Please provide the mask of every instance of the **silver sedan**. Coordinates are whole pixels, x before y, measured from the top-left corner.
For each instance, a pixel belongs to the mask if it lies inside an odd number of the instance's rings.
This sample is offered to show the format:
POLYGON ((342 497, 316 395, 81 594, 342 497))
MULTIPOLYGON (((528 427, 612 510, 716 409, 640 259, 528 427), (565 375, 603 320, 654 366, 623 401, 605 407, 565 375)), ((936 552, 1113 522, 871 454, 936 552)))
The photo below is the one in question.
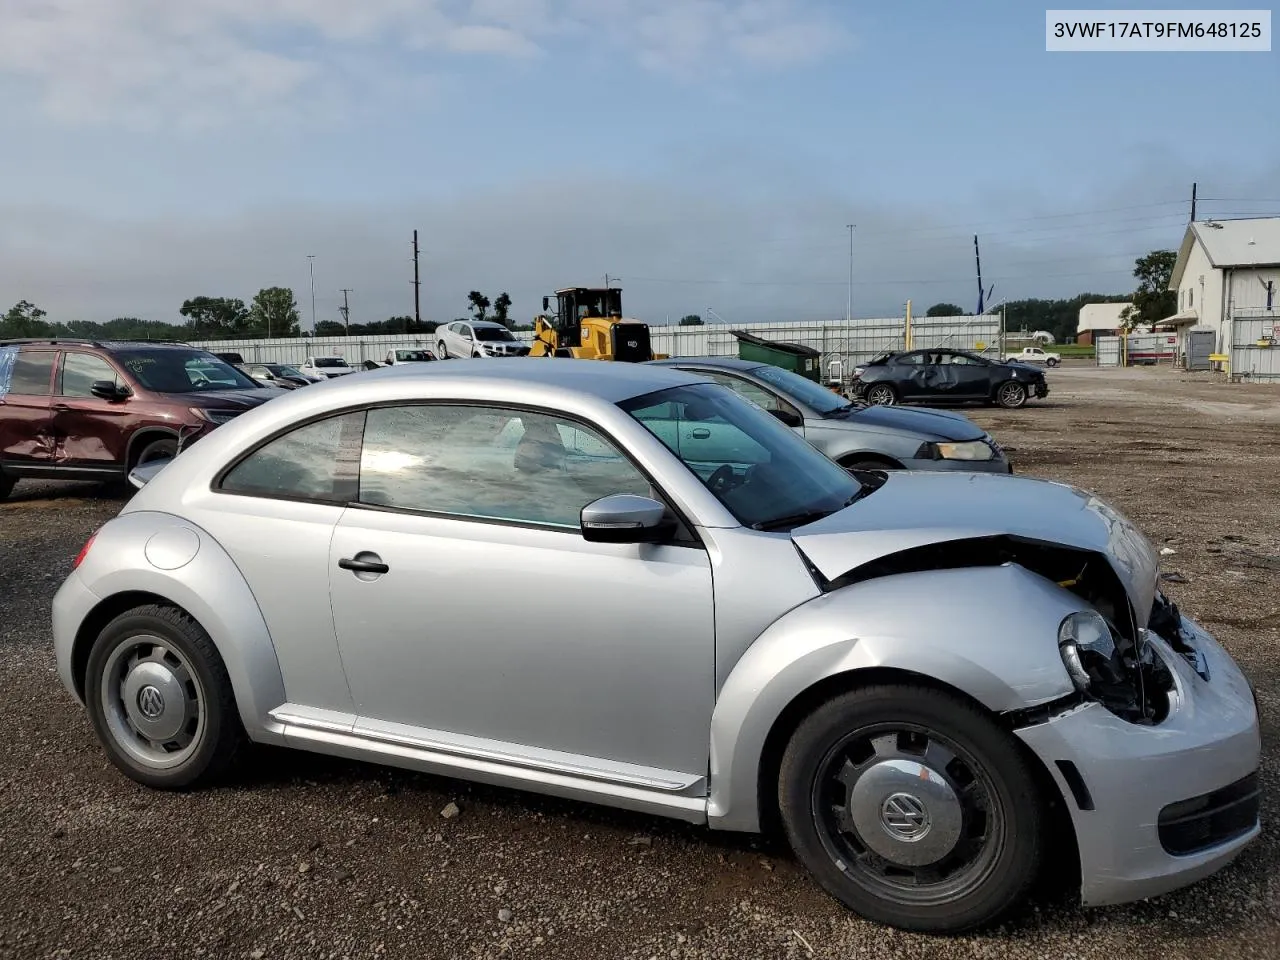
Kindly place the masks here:
POLYGON ((940 410, 880 406, 849 400, 815 382, 790 371, 763 362, 711 356, 654 360, 653 364, 671 366, 710 377, 765 409, 832 459, 849 469, 902 469, 1010 473, 1013 469, 1003 449, 993 438, 964 415, 940 410))
POLYGON ((746 832, 777 815, 799 858, 827 892, 861 915, 908 929, 950 932, 990 923, 1019 901, 1049 860, 1050 840, 1063 840, 1079 864, 1084 903, 1112 903, 1157 895, 1219 870, 1258 834, 1259 722, 1249 683, 1221 646, 1159 594, 1153 547, 1125 518, 1089 494, 1061 484, 989 474, 846 472, 757 406, 704 377, 653 366, 546 360, 407 365, 315 385, 248 412, 178 454, 135 471, 136 497, 87 543, 54 601, 53 632, 61 682, 85 706, 107 755, 125 775, 156 788, 191 788, 223 774, 244 739, 518 787, 746 832))

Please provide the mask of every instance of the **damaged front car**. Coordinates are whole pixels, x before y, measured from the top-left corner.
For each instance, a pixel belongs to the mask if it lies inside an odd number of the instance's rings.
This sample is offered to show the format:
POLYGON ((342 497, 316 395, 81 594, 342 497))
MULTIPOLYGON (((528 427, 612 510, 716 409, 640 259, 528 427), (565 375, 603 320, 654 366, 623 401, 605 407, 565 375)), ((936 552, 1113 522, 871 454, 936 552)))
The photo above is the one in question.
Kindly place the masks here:
POLYGON ((800 861, 829 893, 862 916, 912 930, 953 932, 990 924, 1020 901, 1041 872, 1067 873, 1051 842, 1066 840, 1086 905, 1143 899, 1216 872, 1259 834, 1257 708, 1247 681, 1224 649, 1159 593, 1158 555, 1131 522, 1095 497, 1067 485, 997 474, 845 470, 764 410, 706 376, 660 367, 550 359, 522 366, 481 359, 454 369, 385 371, 296 392, 237 417, 164 466, 88 544, 53 602, 53 631, 60 679, 85 706, 108 755, 126 775, 157 788, 186 789, 227 769, 242 738, 577 799, 744 832, 779 820, 800 861), (296 597, 321 597, 301 620, 296 597), (505 583, 505 603, 492 603, 492 581, 505 583))

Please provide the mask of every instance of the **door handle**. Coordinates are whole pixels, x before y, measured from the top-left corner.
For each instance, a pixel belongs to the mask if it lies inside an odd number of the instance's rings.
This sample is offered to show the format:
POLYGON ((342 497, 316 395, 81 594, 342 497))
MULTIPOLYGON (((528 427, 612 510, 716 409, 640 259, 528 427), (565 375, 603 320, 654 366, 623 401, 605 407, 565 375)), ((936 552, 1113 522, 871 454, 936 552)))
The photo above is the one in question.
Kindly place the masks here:
POLYGON ((710 430, 706 428, 698 428, 691 431, 691 437, 694 439, 706 439, 710 437, 710 430))
POLYGON ((383 574, 389 572, 389 566, 379 560, 367 560, 352 558, 342 558, 337 562, 340 568, 357 572, 383 574))
POLYGON ((70 409, 69 405, 62 403, 56 403, 52 405, 51 409, 56 412, 65 412, 70 409))

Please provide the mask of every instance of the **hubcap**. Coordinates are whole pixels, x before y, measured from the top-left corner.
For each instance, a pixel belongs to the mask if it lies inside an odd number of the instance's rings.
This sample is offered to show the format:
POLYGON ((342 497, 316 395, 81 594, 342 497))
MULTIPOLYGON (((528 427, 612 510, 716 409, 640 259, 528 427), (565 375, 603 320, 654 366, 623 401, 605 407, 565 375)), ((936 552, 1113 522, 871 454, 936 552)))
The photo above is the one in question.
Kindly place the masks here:
POLYGON ((869 397, 870 402, 877 405, 886 405, 892 402, 892 395, 886 388, 874 388, 869 397))
POLYGON ((173 767, 185 761, 198 746, 205 719, 204 695, 198 678, 175 648, 163 639, 153 636, 136 636, 122 642, 109 656, 101 677, 101 697, 107 726, 115 742, 140 764, 157 769, 173 767))
POLYGON ((1005 821, 989 777, 962 748, 937 734, 905 724, 882 724, 849 735, 826 756, 813 785, 813 809, 823 846, 846 876, 874 894, 903 903, 926 904, 947 901, 966 893, 984 880, 1003 844, 1005 821))
POLYGON ((1006 402, 1016 402, 1020 398, 1021 388, 1013 384, 1006 384, 1001 391, 1002 399, 1006 402))

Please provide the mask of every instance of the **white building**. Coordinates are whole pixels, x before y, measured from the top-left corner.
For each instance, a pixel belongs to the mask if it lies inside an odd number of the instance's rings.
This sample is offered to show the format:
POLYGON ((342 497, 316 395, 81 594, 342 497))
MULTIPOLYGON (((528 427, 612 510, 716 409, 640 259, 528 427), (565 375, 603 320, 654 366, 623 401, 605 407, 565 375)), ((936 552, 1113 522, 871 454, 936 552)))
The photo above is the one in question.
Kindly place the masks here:
POLYGON ((1256 342, 1259 323, 1273 316, 1280 325, 1280 217, 1191 222, 1184 236, 1168 288, 1178 293, 1176 313, 1160 322, 1176 328, 1184 351, 1188 331, 1195 327, 1214 330, 1217 353, 1230 353, 1233 347, 1244 347, 1243 339, 1256 342))
POLYGON ((1114 335, 1122 325, 1121 313, 1131 305, 1129 301, 1113 303, 1101 303, 1087 304, 1081 307, 1078 314, 1077 335, 1077 342, 1091 345, 1096 337, 1114 335))

